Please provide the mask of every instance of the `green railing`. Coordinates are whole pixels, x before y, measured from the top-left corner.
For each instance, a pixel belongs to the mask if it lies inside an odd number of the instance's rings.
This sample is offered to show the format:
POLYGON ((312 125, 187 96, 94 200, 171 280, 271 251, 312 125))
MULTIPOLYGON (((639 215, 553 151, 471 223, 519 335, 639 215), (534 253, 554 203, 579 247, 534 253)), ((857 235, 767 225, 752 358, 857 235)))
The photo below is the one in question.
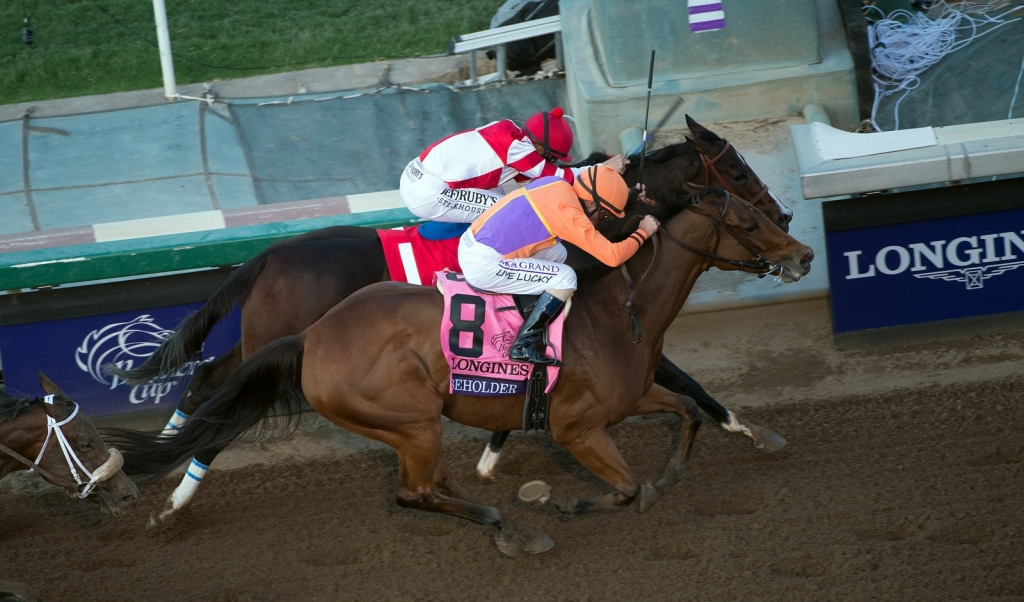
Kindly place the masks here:
POLYGON ((396 209, 247 226, 208 231, 133 239, 0 254, 0 291, 33 288, 236 264, 245 262, 274 242, 306 232, 331 226, 346 225, 383 228, 412 223, 416 219, 407 209, 396 209))

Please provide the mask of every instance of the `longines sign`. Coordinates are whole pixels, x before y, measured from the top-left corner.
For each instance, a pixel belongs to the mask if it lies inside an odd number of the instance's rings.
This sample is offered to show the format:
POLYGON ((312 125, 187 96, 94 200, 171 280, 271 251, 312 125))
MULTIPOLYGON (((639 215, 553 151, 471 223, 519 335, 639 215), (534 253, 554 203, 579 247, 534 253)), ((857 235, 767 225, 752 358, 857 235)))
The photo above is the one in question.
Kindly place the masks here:
POLYGON ((136 311, 22 324, 0 327, 0 351, 6 385, 9 391, 38 395, 37 371, 42 370, 91 415, 119 413, 140 409, 174 407, 189 378, 199 364, 213 360, 231 348, 239 338, 240 328, 237 308, 216 326, 206 341, 202 357, 187 363, 170 379, 133 386, 105 373, 102 367, 110 363, 125 367, 138 366, 156 349, 183 317, 203 305, 198 303, 136 311))
MULTIPOLYGON (((826 240, 835 332, 844 332, 1024 310, 1024 207, 955 215, 971 209, 991 209, 999 207, 992 194, 983 194, 985 201, 972 207, 971 187, 964 186, 938 192, 921 191, 871 200, 858 208, 855 200, 843 201, 839 211, 826 209, 826 240), (929 206, 928 192, 939 198, 929 206), (959 194, 960 206, 953 202, 952 194, 959 194), (871 222, 895 222, 871 226, 871 222)), ((995 188, 1006 189, 1004 181, 980 191, 992 193, 995 188)), ((1024 187, 1017 185, 1014 196, 1024 196, 1024 187)), ((1003 200, 1002 206, 1014 203, 1003 200)))

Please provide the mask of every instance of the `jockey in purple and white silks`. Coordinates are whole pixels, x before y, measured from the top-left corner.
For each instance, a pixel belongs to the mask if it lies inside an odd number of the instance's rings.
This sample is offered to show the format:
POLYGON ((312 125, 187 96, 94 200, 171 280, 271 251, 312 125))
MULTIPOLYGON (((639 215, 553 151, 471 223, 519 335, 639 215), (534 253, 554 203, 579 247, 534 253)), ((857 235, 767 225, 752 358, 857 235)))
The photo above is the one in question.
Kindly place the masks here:
POLYGON ((557 365, 557 360, 544 355, 543 333, 546 326, 577 288, 576 274, 565 262, 566 250, 560 241, 565 239, 609 266, 616 267, 627 261, 658 228, 658 222, 652 215, 645 216, 635 231, 622 242, 612 243, 594 227, 600 209, 622 218, 629 193, 627 185, 611 166, 590 166, 581 172, 573 185, 555 177, 540 178, 503 197, 470 226, 459 241, 459 261, 467 282, 477 289, 494 293, 540 295, 534 309, 524 322, 509 355, 511 359, 546 365, 557 365))

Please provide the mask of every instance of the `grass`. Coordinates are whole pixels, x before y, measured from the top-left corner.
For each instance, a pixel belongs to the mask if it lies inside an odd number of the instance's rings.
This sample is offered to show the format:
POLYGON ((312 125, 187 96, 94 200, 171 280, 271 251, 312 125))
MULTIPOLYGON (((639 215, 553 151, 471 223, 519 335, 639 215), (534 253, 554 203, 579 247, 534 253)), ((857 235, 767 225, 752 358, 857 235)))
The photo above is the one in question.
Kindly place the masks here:
MULTIPOLYGON (((452 36, 484 29, 503 0, 251 0, 166 0, 176 79, 179 85, 384 59, 444 54, 452 36)), ((0 104, 4 104, 163 87, 152 3, 146 0, 7 0, 0 3, 0 104), (35 38, 32 48, 21 43, 21 30, 26 12, 30 16, 35 38)))

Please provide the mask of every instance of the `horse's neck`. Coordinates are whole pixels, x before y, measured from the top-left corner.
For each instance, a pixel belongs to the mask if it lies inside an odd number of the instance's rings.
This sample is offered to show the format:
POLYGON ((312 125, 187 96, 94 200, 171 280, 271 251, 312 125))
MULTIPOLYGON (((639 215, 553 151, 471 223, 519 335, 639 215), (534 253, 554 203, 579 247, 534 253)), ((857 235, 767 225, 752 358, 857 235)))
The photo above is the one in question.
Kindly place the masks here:
MULTIPOLYGON (((652 266, 653 244, 648 242, 625 264, 635 287, 650 265, 650 270, 640 284, 634 299, 638 317, 643 331, 643 345, 652 346, 658 342, 680 311, 697 279, 703 271, 706 259, 681 248, 662 237, 657 255, 652 266)), ((602 278, 588 298, 593 300, 586 309, 601 314, 610 312, 617 315, 612 321, 603 316, 593 322, 601 324, 619 324, 628 329, 628 321, 621 319, 623 302, 630 295, 620 271, 616 269, 602 278)), ((692 212, 684 212, 668 221, 672 235, 692 246, 710 251, 709 246, 715 235, 709 220, 692 212)))
MULTIPOLYGON (((708 259, 682 248, 662 236, 659 240, 658 256, 636 298, 638 315, 645 330, 645 340, 650 335, 652 343, 664 334, 676 318, 700 275, 704 273, 708 259)), ((678 239, 696 248, 711 252, 711 244, 715 237, 713 227, 707 218, 692 212, 685 211, 661 226, 678 239)), ((636 269, 646 269, 650 264, 653 245, 647 244, 652 248, 630 266, 631 273, 636 269)))

